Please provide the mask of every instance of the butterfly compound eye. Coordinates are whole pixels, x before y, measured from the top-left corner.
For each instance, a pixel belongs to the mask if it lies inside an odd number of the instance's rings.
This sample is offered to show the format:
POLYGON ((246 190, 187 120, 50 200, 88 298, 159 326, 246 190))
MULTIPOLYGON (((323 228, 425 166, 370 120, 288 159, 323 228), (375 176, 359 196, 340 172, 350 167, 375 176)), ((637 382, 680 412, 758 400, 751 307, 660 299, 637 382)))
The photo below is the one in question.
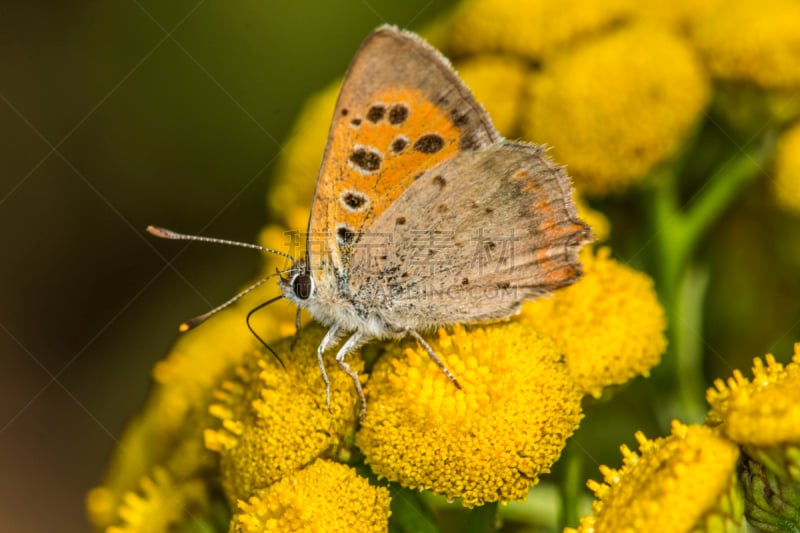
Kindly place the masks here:
POLYGON ((309 274, 305 273, 302 273, 295 276, 292 281, 292 288, 294 295, 299 299, 304 300, 308 299, 312 295, 314 287, 313 280, 309 274))

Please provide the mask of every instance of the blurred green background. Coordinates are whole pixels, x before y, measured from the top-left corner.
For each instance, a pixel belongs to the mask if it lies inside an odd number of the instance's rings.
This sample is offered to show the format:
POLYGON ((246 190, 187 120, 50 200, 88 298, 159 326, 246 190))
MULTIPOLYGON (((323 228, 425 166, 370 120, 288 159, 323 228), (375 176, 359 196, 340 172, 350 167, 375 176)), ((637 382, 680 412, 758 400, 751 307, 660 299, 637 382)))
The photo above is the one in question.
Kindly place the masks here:
POLYGON ((328 2, 204 1, 113 0, 102 2, 0 2, 0 230, 2 249, 0 284, 0 388, 0 515, 4 532, 88 531, 84 503, 86 491, 100 482, 108 456, 129 417, 142 404, 149 386, 152 363, 164 356, 177 336, 177 324, 224 300, 255 274, 260 257, 248 251, 193 246, 182 253, 182 244, 157 241, 143 232, 151 222, 182 231, 252 241, 268 218, 264 202, 281 144, 305 98, 343 73, 362 39, 375 27, 386 22, 417 29, 452 3, 438 0, 328 2))

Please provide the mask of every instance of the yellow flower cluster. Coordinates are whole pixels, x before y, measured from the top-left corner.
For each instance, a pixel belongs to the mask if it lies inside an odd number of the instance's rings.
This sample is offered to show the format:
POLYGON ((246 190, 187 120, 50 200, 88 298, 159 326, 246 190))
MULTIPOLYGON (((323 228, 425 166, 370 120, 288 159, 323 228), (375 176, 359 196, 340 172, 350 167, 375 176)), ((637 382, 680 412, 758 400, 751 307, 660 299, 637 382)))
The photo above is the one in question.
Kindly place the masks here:
POLYGON ((704 61, 712 75, 720 80, 751 83, 770 89, 800 89, 800 56, 797 52, 800 47, 800 4, 792 0, 732 0, 723 3, 719 8, 697 22, 690 33, 693 42, 702 55, 704 61))
POLYGON ((666 326, 664 312, 660 305, 651 280, 648 276, 612 259, 608 248, 601 248, 595 257, 588 248, 583 252, 584 275, 577 283, 556 292, 552 297, 527 302, 523 307, 521 320, 552 338, 563 352, 572 378, 586 393, 599 396, 604 387, 623 383, 637 375, 647 375, 649 369, 657 364, 666 347, 664 332, 666 326))
MULTIPOLYGON (((256 490, 270 485, 321 456, 333 456, 339 447, 345 447, 345 436, 355 423, 357 398, 351 379, 339 370, 331 353, 325 360, 332 386, 330 410, 326 404, 325 390, 314 353, 324 331, 320 327, 305 328, 294 349, 290 349, 291 338, 276 344, 274 348, 282 356, 283 368, 270 353, 263 351, 255 353, 238 368, 234 379, 224 381, 216 394, 218 402, 211 406, 211 414, 219 419, 221 428, 205 430, 205 441, 208 448, 219 453, 223 487, 231 503, 248 498, 256 490)), ((353 356, 349 362, 355 370, 361 371, 362 363, 353 356)))
POLYGON ((660 27, 641 24, 625 27, 554 59, 537 75, 532 76, 528 87, 530 102, 523 110, 523 135, 527 138, 552 145, 554 159, 567 165, 580 191, 596 195, 621 190, 644 177, 655 166, 676 152, 699 118, 709 99, 708 83, 699 63, 686 43, 660 27))
MULTIPOLYGON (((110 526, 106 529, 106 533, 134 533, 170 531, 179 526, 186 520, 187 509, 192 509, 199 515, 209 506, 210 497, 206 482, 199 478, 176 481, 168 471, 162 468, 156 468, 152 476, 145 476, 141 481, 140 492, 127 492, 118 510, 121 525, 110 526)), ((90 496, 90 508, 93 504, 92 499, 104 498, 104 494, 96 489, 90 496)))
POLYGON ((596 497, 592 515, 583 518, 578 532, 623 531, 726 532, 741 531, 743 515, 753 525, 773 532, 797 526, 797 510, 800 506, 800 342, 795 347, 792 363, 782 365, 771 355, 754 361, 753 378, 748 380, 737 369, 726 383, 719 379, 706 394, 711 407, 705 426, 686 426, 674 421, 671 436, 651 441, 638 432, 636 438, 640 445, 639 455, 622 446, 624 464, 620 470, 600 467, 606 483, 588 482, 596 497))
POLYGON ((783 366, 770 354, 765 357, 766 364, 757 358, 754 362, 752 380, 748 380, 737 370, 727 382, 716 380, 714 388, 708 390, 707 396, 712 408, 707 422, 716 426, 723 435, 740 446, 743 452, 743 460, 740 469, 740 477, 744 491, 747 517, 751 524, 761 529, 776 531, 797 527, 800 504, 800 342, 794 346, 793 361, 783 366))
POLYGON ((471 507, 488 502, 522 499, 560 454, 568 437, 573 433, 582 417, 580 404, 581 394, 560 362, 560 353, 551 341, 522 324, 512 323, 466 329, 457 325, 450 334, 442 330, 431 345, 459 381, 461 389, 457 389, 419 346, 389 345, 386 353, 376 364, 369 381, 369 408, 356 441, 374 472, 407 487, 429 489, 453 499, 460 498, 464 506, 471 507))
POLYGON ((497 129, 502 135, 512 137, 518 134, 519 123, 517 115, 524 97, 525 82, 528 76, 527 67, 524 63, 512 57, 496 55, 485 55, 467 59, 459 64, 459 73, 463 80, 473 92, 477 100, 483 104, 486 110, 490 115, 497 129))
POLYGON ((771 354, 766 356, 766 365, 759 359, 754 359, 753 380, 748 380, 738 371, 725 383, 721 380, 715 381, 715 388, 709 389, 707 396, 712 408, 709 417, 709 423, 717 424, 725 436, 743 447, 748 454, 762 462, 776 474, 790 477, 800 483, 800 342, 795 347, 793 361, 785 366, 776 362, 771 354))
POLYGON ((467 0, 462 2, 451 19, 450 40, 447 52, 457 58, 467 54, 500 52, 533 60, 539 60, 553 51, 608 28, 628 16, 633 10, 635 3, 628 0, 612 0, 601 2, 593 0, 569 0, 557 2, 545 0, 530 0, 523 2, 512 0, 467 0))
POLYGON ((775 163, 774 196, 778 204, 796 214, 800 214, 800 124, 797 124, 782 134, 778 144, 775 163))
POLYGON ((304 533, 330 532, 355 533, 386 532, 390 512, 389 505, 390 501, 389 492, 386 488, 372 486, 352 469, 344 465, 324 460, 318 460, 301 470, 297 470, 278 482, 257 492, 246 501, 238 502, 239 512, 234 516, 231 533, 291 532, 304 533))
POLYGON ((687 426, 674 421, 671 436, 648 441, 641 432, 636 434, 640 453, 634 453, 625 446, 621 447, 624 464, 620 470, 601 467, 604 478, 603 484, 591 480, 588 484, 597 497, 593 505, 593 515, 583 518, 578 531, 586 533, 595 532, 688 532, 692 531, 713 532, 738 531, 742 524, 743 509, 736 479, 736 468, 739 452, 736 446, 705 426, 687 426))
MULTIPOLYGON (((145 488, 167 478, 178 480, 194 479, 213 465, 213 456, 206 450, 200 437, 202 430, 211 421, 206 409, 213 399, 212 392, 219 381, 249 351, 253 350, 256 342, 244 326, 243 314, 229 310, 221 313, 201 329, 192 331, 181 337, 169 355, 155 366, 153 374, 157 385, 143 410, 129 423, 112 458, 103 485, 92 490, 87 500, 87 506, 90 518, 99 530, 126 519, 123 503, 141 497, 146 502, 152 499, 148 494, 137 496, 145 488), (153 471, 165 473, 153 476, 153 471)), ((160 505, 135 506, 143 512, 162 510, 160 505)), ((176 486, 181 487, 183 482, 175 481, 176 486)))

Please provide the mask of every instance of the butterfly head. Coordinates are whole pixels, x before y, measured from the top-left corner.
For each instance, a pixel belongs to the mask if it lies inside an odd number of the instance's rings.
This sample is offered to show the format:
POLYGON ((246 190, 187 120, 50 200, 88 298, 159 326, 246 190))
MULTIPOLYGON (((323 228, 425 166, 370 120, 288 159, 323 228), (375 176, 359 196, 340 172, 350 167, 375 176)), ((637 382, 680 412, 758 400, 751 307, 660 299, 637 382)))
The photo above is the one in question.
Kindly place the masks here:
POLYGON ((315 289, 314 279, 305 259, 297 259, 284 277, 283 274, 279 279, 279 286, 285 298, 291 301, 301 307, 307 307, 314 295, 315 289))

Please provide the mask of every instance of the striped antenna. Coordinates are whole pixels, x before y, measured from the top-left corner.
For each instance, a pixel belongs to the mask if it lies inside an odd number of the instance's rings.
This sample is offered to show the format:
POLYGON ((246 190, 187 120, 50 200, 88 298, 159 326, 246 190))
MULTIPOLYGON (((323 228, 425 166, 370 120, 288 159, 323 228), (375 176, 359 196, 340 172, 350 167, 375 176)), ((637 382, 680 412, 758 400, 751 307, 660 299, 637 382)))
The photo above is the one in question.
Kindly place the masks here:
MULTIPOLYGON (((163 228, 150 225, 146 228, 149 233, 157 237, 172 240, 184 240, 228 245, 252 249, 268 253, 273 253, 288 258, 294 263, 296 259, 287 253, 254 244, 194 235, 182 234, 163 228)), ((286 272, 277 271, 277 272, 259 280, 224 302, 205 313, 179 324, 179 332, 186 332, 201 324, 214 315, 228 307, 269 280, 286 272)), ((248 316, 248 328, 249 324, 250 314, 248 316)))

